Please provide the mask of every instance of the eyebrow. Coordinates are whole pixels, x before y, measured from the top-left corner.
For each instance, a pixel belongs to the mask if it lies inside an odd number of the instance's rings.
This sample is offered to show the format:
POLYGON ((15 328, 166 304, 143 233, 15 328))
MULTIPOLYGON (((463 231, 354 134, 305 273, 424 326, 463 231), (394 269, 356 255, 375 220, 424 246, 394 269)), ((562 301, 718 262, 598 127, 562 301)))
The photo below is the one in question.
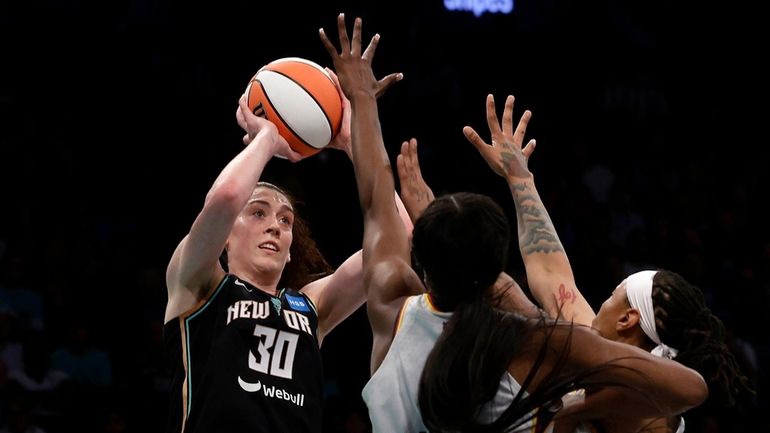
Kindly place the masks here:
MULTIPOLYGON (((251 205, 257 203, 257 204, 261 204, 268 207, 272 207, 272 206, 268 201, 260 199, 252 199, 247 202, 247 205, 251 205)), ((280 210, 291 212, 293 215, 294 211, 290 206, 289 206, 285 204, 281 204, 280 206, 280 210)))

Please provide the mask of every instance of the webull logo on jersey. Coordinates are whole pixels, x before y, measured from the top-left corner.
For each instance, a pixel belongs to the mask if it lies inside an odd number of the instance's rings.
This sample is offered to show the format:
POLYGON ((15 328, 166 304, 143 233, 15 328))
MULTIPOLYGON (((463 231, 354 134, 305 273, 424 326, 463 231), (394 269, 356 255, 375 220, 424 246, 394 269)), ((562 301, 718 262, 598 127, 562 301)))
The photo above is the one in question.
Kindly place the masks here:
POLYGON ((239 375, 238 380, 240 387, 248 392, 252 393, 261 391, 265 397, 278 399, 290 402, 301 408, 304 404, 304 394, 300 393, 290 393, 283 389, 272 386, 262 385, 259 380, 255 383, 245 382, 239 375))
POLYGON ((300 311, 309 312, 310 308, 304 298, 292 296, 287 294, 285 297, 289 305, 293 310, 300 311))

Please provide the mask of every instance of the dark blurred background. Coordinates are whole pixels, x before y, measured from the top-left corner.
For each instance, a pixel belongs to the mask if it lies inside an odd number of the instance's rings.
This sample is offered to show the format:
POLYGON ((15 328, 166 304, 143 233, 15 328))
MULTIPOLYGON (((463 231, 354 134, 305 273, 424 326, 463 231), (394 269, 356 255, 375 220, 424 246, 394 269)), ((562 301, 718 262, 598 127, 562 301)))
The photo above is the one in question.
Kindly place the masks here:
MULTIPOLYGON (((706 293, 709 305, 728 327, 728 343, 758 394, 739 409, 694 414, 708 432, 744 431, 750 423, 767 432, 770 343, 766 329, 770 295, 770 234, 767 224, 768 174, 766 34, 766 23, 750 2, 517 0, 510 14, 447 11, 444 4, 505 4, 501 1, 300 2, 125 0, 26 0, 0 3, 0 338, 0 432, 161 432, 166 415, 168 373, 162 361, 162 325, 165 302, 164 269, 175 245, 188 230, 217 174, 242 146, 234 114, 240 94, 257 68, 278 57, 299 56, 332 66, 316 34, 322 25, 334 37, 337 13, 364 17, 364 35, 382 34, 374 67, 379 76, 400 70, 406 76, 379 101, 384 136, 393 159, 402 141, 417 136, 424 175, 437 194, 465 190, 487 193, 514 214, 508 190, 461 135, 464 124, 485 132, 484 99, 495 93, 500 108, 506 94, 516 95, 516 117, 526 108, 534 111, 528 134, 539 141, 530 165, 573 265, 579 287, 596 308, 626 275, 643 267, 664 267, 680 273, 706 293)), ((265 177, 288 188, 304 202, 301 208, 329 261, 336 266, 360 247, 362 227, 351 163, 338 151, 326 151, 297 164, 274 160, 265 177)), ((367 379, 371 334, 363 308, 327 337, 323 349, 327 388, 326 432, 366 432, 369 427, 360 391, 367 379)), ((510 271, 524 282, 522 264, 515 248, 510 271)))

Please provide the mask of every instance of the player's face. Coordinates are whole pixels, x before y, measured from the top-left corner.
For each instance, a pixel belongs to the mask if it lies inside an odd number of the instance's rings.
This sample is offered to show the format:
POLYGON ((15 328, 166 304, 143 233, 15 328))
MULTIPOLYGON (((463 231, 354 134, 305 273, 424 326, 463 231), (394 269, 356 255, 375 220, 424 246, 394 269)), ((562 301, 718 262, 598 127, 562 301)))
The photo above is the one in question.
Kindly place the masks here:
POLYGON ((276 272, 280 273, 290 258, 289 252, 293 237, 292 231, 294 220, 294 214, 292 206, 287 197, 272 188, 258 187, 253 193, 247 204, 238 217, 229 238, 228 256, 236 254, 244 258, 249 257, 245 261, 250 265, 261 271, 276 272))
POLYGON ((613 340, 619 339, 617 327, 618 320, 622 317, 626 310, 630 308, 627 298, 626 289, 626 282, 624 279, 615 289, 607 300, 604 301, 592 323, 592 327, 598 331, 604 337, 613 340))

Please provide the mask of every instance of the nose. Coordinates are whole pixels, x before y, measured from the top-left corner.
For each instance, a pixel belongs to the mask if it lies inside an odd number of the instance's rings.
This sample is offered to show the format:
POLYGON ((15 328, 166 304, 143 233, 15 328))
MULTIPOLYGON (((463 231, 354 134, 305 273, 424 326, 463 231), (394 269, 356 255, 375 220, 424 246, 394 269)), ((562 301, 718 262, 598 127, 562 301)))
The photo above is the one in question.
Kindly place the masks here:
POLYGON ((280 227, 278 223, 278 219, 275 217, 271 217, 273 218, 270 218, 265 230, 266 233, 279 237, 281 232, 280 227))

